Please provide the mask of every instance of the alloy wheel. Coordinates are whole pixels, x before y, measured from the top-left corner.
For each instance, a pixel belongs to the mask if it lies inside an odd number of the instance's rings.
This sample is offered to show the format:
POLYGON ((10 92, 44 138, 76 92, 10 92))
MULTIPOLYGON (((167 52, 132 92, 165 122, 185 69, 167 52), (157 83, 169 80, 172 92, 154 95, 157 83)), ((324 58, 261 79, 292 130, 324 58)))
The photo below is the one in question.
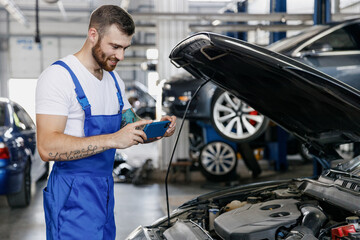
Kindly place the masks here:
POLYGON ((215 126, 215 130, 223 136, 229 140, 240 142, 249 141, 254 139, 260 135, 266 128, 268 123, 268 119, 247 104, 243 101, 228 92, 222 92, 215 100, 213 104, 212 115, 212 121, 215 126))
POLYGON ((235 168, 237 164, 237 159, 236 154, 232 147, 226 143, 222 142, 213 142, 205 145, 201 152, 200 160, 200 164, 204 171, 213 176, 223 176, 228 174, 232 172, 235 168))

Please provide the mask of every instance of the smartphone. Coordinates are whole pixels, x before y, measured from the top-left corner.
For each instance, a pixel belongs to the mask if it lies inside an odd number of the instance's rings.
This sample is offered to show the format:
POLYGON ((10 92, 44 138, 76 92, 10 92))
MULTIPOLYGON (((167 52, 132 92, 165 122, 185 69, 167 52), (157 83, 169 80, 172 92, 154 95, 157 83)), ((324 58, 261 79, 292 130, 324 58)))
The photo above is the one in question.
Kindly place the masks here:
POLYGON ((147 136, 148 139, 158 137, 160 137, 164 135, 166 131, 169 127, 171 122, 167 120, 166 121, 162 121, 152 122, 151 124, 147 124, 144 128, 143 130, 147 136))

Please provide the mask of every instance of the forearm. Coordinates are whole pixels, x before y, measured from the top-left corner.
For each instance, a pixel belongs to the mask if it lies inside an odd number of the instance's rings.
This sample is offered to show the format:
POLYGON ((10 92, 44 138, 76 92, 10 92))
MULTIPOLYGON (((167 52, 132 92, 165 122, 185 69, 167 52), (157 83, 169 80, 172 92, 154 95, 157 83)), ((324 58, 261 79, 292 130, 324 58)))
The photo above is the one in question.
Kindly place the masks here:
POLYGON ((147 139, 145 133, 137 128, 152 122, 148 120, 137 121, 136 123, 130 123, 118 131, 110 134, 99 135, 88 137, 76 137, 64 134, 67 118, 66 116, 48 115, 37 114, 37 143, 39 154, 44 161, 67 161, 80 159, 100 153, 111 148, 122 149, 144 142, 147 139))
POLYGON ((41 138, 38 137, 38 145, 39 151, 41 158, 45 161, 68 161, 80 159, 94 155, 100 153, 114 147, 111 145, 111 135, 101 135, 89 137, 76 137, 68 135, 61 133, 53 133, 41 138))

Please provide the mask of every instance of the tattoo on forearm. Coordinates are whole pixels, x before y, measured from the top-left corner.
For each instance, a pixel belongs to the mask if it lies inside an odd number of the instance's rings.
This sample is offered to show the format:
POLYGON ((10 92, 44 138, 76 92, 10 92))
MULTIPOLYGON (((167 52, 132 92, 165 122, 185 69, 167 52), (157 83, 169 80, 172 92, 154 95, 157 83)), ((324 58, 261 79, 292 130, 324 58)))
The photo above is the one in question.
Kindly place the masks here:
POLYGON ((127 124, 135 122, 141 120, 141 118, 134 113, 131 109, 128 109, 123 113, 122 114, 121 128, 125 127, 127 124))
POLYGON ((96 146, 89 145, 87 149, 77 150, 68 152, 60 153, 59 152, 53 153, 49 153, 49 160, 52 161, 64 161, 75 160, 83 158, 97 154, 105 151, 111 148, 104 148, 106 147, 100 148, 100 149, 96 146))

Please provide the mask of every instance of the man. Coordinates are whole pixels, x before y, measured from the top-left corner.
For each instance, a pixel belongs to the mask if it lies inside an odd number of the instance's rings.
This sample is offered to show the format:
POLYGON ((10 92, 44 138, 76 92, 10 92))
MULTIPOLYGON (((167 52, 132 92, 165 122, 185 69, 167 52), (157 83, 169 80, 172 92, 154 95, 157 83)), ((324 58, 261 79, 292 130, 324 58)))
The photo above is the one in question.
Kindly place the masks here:
MULTIPOLYGON (((124 95, 124 84, 116 72, 112 72, 115 68, 118 61, 124 60, 124 51, 130 46, 135 27, 131 16, 118 6, 106 5, 98 8, 91 15, 87 38, 81 50, 73 55, 69 55, 46 69, 39 78, 36 93, 36 108, 38 148, 41 158, 45 161, 55 161, 47 186, 44 190, 44 204, 47 234, 47 239, 115 239, 115 225, 113 212, 114 204, 112 171, 115 149, 121 149, 149 141, 140 127, 153 121, 141 120, 135 115, 124 95)), ((165 116, 161 120, 171 120, 170 127, 164 136, 169 138, 175 131, 175 117, 165 116)))

